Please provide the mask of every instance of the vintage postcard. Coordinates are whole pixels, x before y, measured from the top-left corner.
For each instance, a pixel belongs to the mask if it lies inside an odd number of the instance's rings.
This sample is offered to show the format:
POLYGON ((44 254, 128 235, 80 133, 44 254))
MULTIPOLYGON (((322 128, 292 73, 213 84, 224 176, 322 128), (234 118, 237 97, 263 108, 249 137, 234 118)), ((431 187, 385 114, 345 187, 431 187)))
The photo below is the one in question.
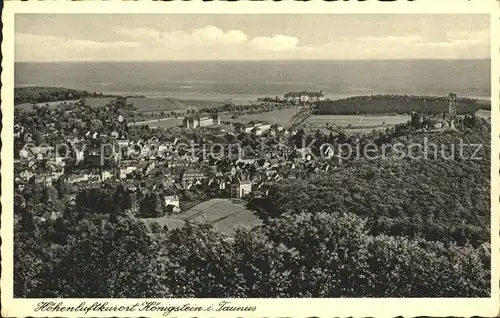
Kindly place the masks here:
POLYGON ((3 14, 1 171, 2 315, 9 317, 331 317, 496 316, 500 313, 499 284, 499 80, 500 14, 498 1, 372 1, 106 2, 6 2, 3 14))

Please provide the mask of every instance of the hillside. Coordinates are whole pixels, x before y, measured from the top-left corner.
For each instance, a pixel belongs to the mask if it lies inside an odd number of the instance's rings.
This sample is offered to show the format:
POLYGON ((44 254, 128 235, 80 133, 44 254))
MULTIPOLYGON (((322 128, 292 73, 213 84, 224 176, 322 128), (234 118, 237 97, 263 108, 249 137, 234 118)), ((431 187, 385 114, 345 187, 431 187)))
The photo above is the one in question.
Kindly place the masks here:
POLYGON ((26 103, 46 103, 58 101, 75 100, 84 98, 97 97, 115 97, 112 95, 105 95, 101 93, 91 92, 78 90, 59 87, 41 87, 36 86, 32 87, 16 87, 14 90, 14 105, 26 103))
POLYGON ((446 147, 443 157, 433 158, 430 146, 428 159, 398 160, 388 157, 375 160, 356 160, 329 174, 313 176, 307 179, 284 180, 272 187, 267 197, 254 199, 250 206, 260 212, 261 217, 266 218, 281 217, 285 214, 298 214, 302 212, 318 213, 324 211, 348 211, 367 219, 367 226, 373 235, 385 234, 391 236, 422 237, 430 241, 440 241, 446 244, 450 243, 480 245, 489 240, 490 230, 490 139, 489 132, 479 132, 471 134, 439 134, 416 135, 407 141, 402 140, 403 149, 409 150, 408 145, 424 145, 426 137, 429 145, 434 144, 446 147), (466 159, 476 150, 472 147, 464 147, 464 160, 458 156, 458 145, 461 139, 465 145, 482 145, 478 153, 473 155, 479 159, 466 159), (454 159, 444 159, 453 155, 452 151, 456 155, 454 159), (453 143, 457 149, 449 151, 453 143))

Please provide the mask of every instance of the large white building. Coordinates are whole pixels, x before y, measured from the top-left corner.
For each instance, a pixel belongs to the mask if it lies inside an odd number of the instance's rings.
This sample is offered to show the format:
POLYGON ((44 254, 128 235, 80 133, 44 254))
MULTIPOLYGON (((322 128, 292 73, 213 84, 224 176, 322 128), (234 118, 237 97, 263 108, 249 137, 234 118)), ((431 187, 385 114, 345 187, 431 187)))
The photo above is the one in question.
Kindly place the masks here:
POLYGON ((257 135, 261 135, 266 132, 270 130, 271 126, 271 124, 267 122, 261 121, 252 121, 246 124, 236 124, 235 127, 236 132, 241 133, 251 133, 257 135))
POLYGON ((231 184, 230 191, 231 197, 236 198, 240 198, 244 197, 248 195, 252 192, 252 183, 249 181, 244 181, 237 179, 231 184))
POLYGON ((186 128, 190 128, 205 127, 213 125, 220 125, 220 118, 218 114, 217 114, 212 117, 185 117, 183 121, 183 127, 186 128))
POLYGON ((302 92, 293 92, 285 94, 284 97, 285 100, 291 102, 312 102, 325 100, 325 96, 323 95, 322 91, 316 92, 308 92, 304 91, 302 92))

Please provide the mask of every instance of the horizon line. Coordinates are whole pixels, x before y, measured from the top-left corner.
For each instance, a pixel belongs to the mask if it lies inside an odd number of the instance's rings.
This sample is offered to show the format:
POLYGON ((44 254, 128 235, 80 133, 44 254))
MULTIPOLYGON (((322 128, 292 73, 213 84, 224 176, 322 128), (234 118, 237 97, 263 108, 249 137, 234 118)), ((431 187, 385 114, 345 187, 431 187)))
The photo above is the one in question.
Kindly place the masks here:
POLYGON ((491 60, 491 57, 480 57, 476 58, 390 58, 382 59, 376 58, 372 59, 368 58, 350 59, 319 58, 303 59, 297 58, 299 59, 185 59, 145 60, 22 60, 18 61, 14 60, 14 63, 85 63, 94 62, 98 63, 105 62, 117 63, 140 62, 293 62, 298 61, 302 62, 325 61, 340 61, 344 62, 353 61, 450 61, 471 60, 469 61, 478 60, 491 60))

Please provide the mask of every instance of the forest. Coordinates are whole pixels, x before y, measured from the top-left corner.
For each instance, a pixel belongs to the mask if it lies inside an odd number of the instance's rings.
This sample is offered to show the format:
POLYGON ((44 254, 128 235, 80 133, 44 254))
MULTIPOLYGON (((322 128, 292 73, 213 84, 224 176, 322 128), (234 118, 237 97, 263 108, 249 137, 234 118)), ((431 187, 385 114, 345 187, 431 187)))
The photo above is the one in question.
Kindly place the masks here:
POLYGON ((395 236, 371 234, 364 219, 352 213, 327 210, 315 213, 305 212, 284 215, 252 230, 240 230, 232 237, 227 237, 208 225, 190 223, 179 229, 153 231, 138 220, 116 210, 76 214, 67 210, 62 218, 53 223, 36 224, 20 206, 16 214, 14 262, 15 286, 15 297, 70 297, 74 298, 113 297, 236 297, 486 297, 489 293, 490 276, 489 259, 482 250, 468 245, 463 246, 395 236))
MULTIPOLYGON (((407 114, 413 111, 421 113, 432 114, 440 114, 448 112, 448 97, 442 97, 420 96, 398 95, 373 95, 371 96, 357 96, 344 99, 322 101, 317 103, 313 112, 317 115, 357 115, 380 114, 407 114)), ((491 107, 490 103, 473 99, 463 98, 457 99, 457 114, 461 114, 474 113, 481 109, 489 110, 491 107)))
POLYGON ((73 100, 78 100, 83 98, 98 97, 116 97, 113 95, 108 95, 100 93, 94 92, 93 93, 85 91, 64 88, 58 87, 16 87, 14 90, 14 105, 26 103, 46 103, 58 101, 73 100))
MULTIPOLYGON (((481 143, 485 146, 476 154, 481 160, 444 159, 400 160, 389 159, 371 160, 363 158, 351 161, 327 174, 280 182, 272 187, 267 195, 254 198, 249 204, 264 221, 263 225, 251 229, 239 230, 231 237, 218 232, 211 225, 192 223, 178 229, 148 227, 134 216, 126 212, 131 200, 121 187, 79 192, 74 206, 63 203, 67 192, 63 183, 49 190, 30 185, 15 196, 15 296, 21 297, 487 297, 490 292, 490 259, 482 244, 489 242, 490 185, 490 132, 478 130, 444 134, 416 134, 398 137, 401 143, 407 145, 429 138, 432 143, 448 145, 461 139, 466 143, 481 143), (34 216, 40 214, 39 209, 59 211, 62 217, 54 221, 39 222, 34 216)), ((141 206, 141 213, 152 216, 155 208, 153 204, 141 206)))

